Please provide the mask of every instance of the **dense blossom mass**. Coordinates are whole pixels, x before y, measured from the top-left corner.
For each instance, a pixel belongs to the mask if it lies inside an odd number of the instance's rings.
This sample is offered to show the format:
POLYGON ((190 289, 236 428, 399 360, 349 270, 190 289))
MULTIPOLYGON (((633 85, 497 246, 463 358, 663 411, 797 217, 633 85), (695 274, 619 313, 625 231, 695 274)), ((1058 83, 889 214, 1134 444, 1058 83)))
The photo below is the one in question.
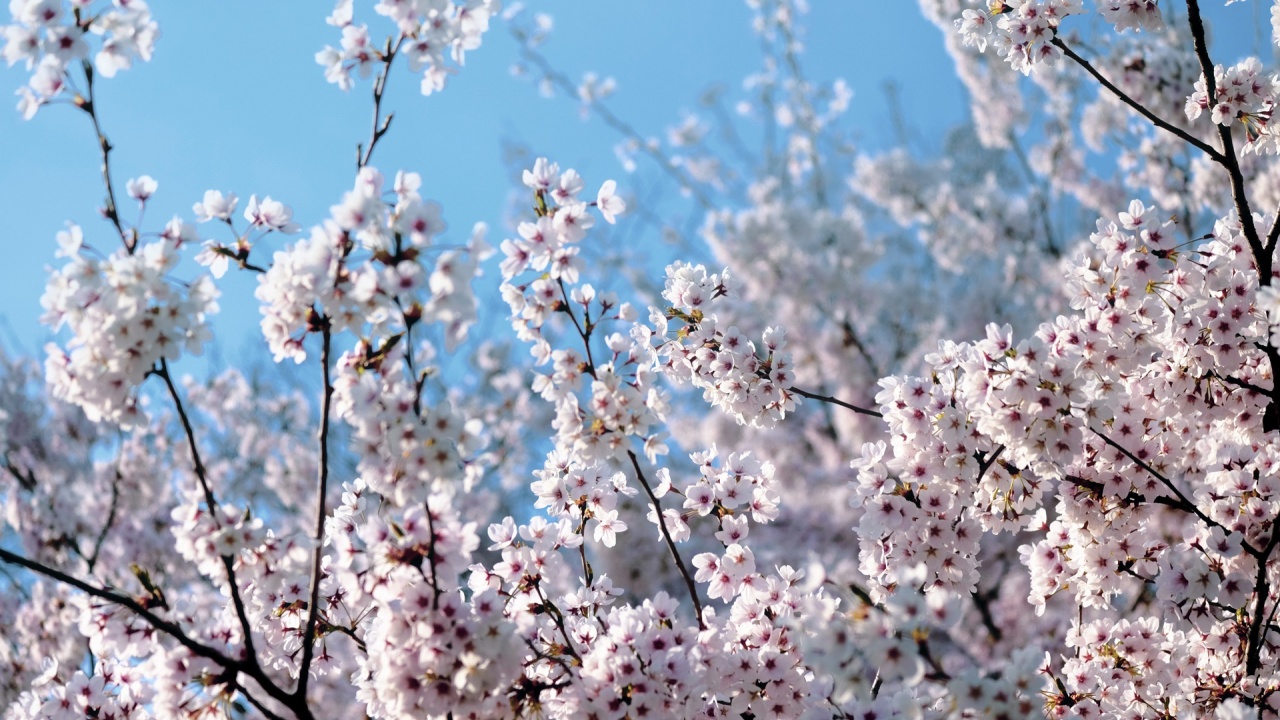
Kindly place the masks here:
MULTIPOLYGON (((1272 127, 1280 76, 1229 41, 1213 45, 1199 0, 919 0, 923 14, 940 28, 971 102, 971 122, 945 136, 943 157, 859 148, 841 122, 853 92, 844 81, 817 84, 803 74, 803 1, 747 0, 764 65, 746 80, 733 119, 717 93, 658 138, 641 137, 604 103, 617 85, 592 73, 577 86, 540 54, 553 22, 489 0, 340 0, 327 20, 342 38, 315 55, 325 78, 345 90, 373 76, 374 124, 328 213, 305 221, 284 200, 214 188, 158 229, 143 223, 161 184, 145 174, 116 186, 94 84, 151 57, 160 29, 143 0, 10 0, 2 57, 30 73, 16 109, 84 113, 99 140, 105 196, 100 223, 60 231, 42 305, 55 337, 41 361, 0 355, 0 709, 13 719, 262 717, 703 719, 1280 718, 1280 271, 1280 134, 1272 127), (545 157, 519 168, 519 216, 492 246, 483 223, 458 238, 414 171, 379 172, 372 156, 391 126, 383 95, 401 54, 427 94, 441 91, 494 24, 510 24, 525 73, 619 131, 623 169, 651 161, 690 201, 680 211, 630 195, 625 180, 588 177, 545 157), (300 375, 276 385, 233 369, 199 381, 171 368, 208 347, 228 273, 254 277, 264 350, 300 375), (603 238, 625 227, 679 241, 666 270, 603 238)), ((1254 0, 1268 15, 1280 39, 1280 1, 1254 0)))

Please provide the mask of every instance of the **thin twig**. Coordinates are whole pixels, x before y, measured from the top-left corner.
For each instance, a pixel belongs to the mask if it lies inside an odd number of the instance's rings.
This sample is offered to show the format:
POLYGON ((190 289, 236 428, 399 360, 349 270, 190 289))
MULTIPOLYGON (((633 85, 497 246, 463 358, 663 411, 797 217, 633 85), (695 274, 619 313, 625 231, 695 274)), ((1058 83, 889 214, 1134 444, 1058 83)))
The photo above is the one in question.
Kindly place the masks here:
POLYGON ((120 495, 119 486, 123 478, 118 466, 114 472, 114 477, 111 487, 111 498, 107 517, 95 540, 91 555, 86 559, 87 571, 92 575, 107 536, 114 524, 118 509, 118 503, 120 495))
POLYGON ((215 514, 218 506, 214 495, 208 482, 207 471, 202 461, 198 448, 193 427, 183 405, 181 398, 169 372, 167 360, 161 358, 159 370, 154 370, 153 374, 159 376, 165 383, 173 402, 185 434, 192 457, 195 473, 209 512, 215 514))
POLYGON ((581 657, 572 644, 572 642, 564 623, 563 614, 556 605, 547 598, 539 582, 535 582, 533 586, 542 602, 541 608, 552 617, 554 623, 558 628, 565 643, 565 650, 581 665, 582 661, 581 657))
POLYGON ((884 418, 883 413, 854 405, 830 396, 825 396, 810 392, 794 386, 786 390, 788 390, 802 396, 803 397, 840 406, 860 414, 878 418, 884 418))
POLYGON ((107 195, 103 214, 114 226, 127 252, 132 255, 138 245, 136 236, 131 239, 120 219, 112 179, 110 165, 110 153, 113 148, 101 128, 97 112, 94 89, 94 70, 90 60, 82 60, 82 66, 86 79, 86 91, 87 97, 79 107, 90 116, 97 139, 101 157, 101 173, 107 195))
POLYGON ((593 357, 590 342, 591 329, 588 317, 585 321, 589 324, 585 328, 579 321, 574 311, 563 279, 557 279, 561 292, 564 305, 564 312, 569 315, 576 330, 583 342, 588 366, 587 372, 594 378, 596 374, 596 367, 593 357))
POLYGON ((379 75, 375 80, 373 90, 373 97, 374 103, 371 135, 367 146, 357 146, 357 170, 363 169, 370 163, 375 146, 388 131, 395 113, 390 113, 383 119, 381 115, 381 107, 388 77, 393 61, 404 41, 405 36, 401 34, 393 47, 389 37, 384 52, 383 67, 379 75))
POLYGON ((809 151, 809 159, 812 165, 812 178, 815 201, 819 207, 825 208, 829 205, 827 197, 823 170, 819 152, 819 138, 815 124, 815 110, 804 94, 808 84, 800 67, 796 49, 797 43, 790 26, 778 20, 775 24, 783 40, 783 56, 794 82, 793 97, 798 98, 801 120, 798 124, 807 136, 810 144, 809 151))
MULTIPOLYGON (((695 182, 687 176, 667 157, 657 148, 648 143, 636 130, 616 115, 604 104, 592 98, 583 102, 610 127, 638 145, 641 150, 650 157, 706 210, 714 210, 714 205, 695 182)), ((521 56, 527 61, 537 66, 547 79, 571 97, 578 96, 578 88, 568 77, 558 71, 539 53, 531 48, 523 32, 515 31, 514 35, 521 44, 521 56)))
MULTIPOLYGON (((1192 502, 1173 482, 1130 451, 1105 434, 1090 426, 1089 430, 1095 434, 1107 444, 1121 453, 1159 481, 1175 495, 1177 503, 1171 505, 1197 516, 1202 522, 1211 527, 1221 527, 1221 525, 1209 517, 1192 502)), ((1245 546, 1252 554, 1256 554, 1257 550, 1250 547, 1246 541, 1245 546)))
POLYGON ((658 519, 660 529, 672 556, 684 580, 693 603, 700 629, 706 629, 701 602, 697 592, 696 585, 685 564, 668 529, 659 500, 654 493, 645 476, 639 464, 638 459, 634 451, 628 450, 628 455, 635 470, 637 478, 651 501, 658 519))
POLYGON ((437 559, 436 534, 434 520, 428 499, 424 501, 424 512, 426 516, 430 536, 427 559, 431 569, 430 583, 433 590, 433 607, 438 610, 440 597, 442 593, 439 583, 437 559))
POLYGON ((1037 213, 1040 217, 1042 229, 1044 233, 1048 251, 1053 258, 1060 258, 1063 251, 1058 245, 1051 223, 1050 192, 1043 178, 1036 174, 1025 151, 1015 135, 1010 133, 1009 138, 1010 146, 1027 181, 1031 186, 1035 193, 1037 213))

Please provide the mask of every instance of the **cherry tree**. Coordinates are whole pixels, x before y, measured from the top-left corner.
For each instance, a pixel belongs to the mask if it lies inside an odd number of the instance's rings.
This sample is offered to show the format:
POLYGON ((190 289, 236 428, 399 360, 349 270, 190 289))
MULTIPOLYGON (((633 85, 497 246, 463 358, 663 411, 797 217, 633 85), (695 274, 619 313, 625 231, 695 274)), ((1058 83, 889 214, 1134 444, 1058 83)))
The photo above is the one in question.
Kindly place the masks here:
POLYGON ((340 0, 328 18, 336 43, 315 53, 328 82, 372 95, 372 124, 346 191, 324 217, 301 219, 282 201, 212 187, 183 215, 156 227, 127 221, 161 189, 148 175, 120 181, 94 100, 103 80, 150 59, 160 26, 143 0, 11 0, 3 57, 30 74, 17 103, 23 117, 79 112, 98 140, 105 198, 99 227, 65 226, 42 304, 59 337, 38 359, 1 356, 0 704, 9 718, 373 717, 378 718, 695 718, 1280 717, 1280 526, 1280 328, 1277 136, 1270 124, 1280 85, 1258 58, 1214 58, 1199 1, 920 0, 921 11, 940 28, 971 100, 972 122, 949 135, 943 157, 858 150, 841 123, 851 88, 805 77, 802 1, 748 0, 764 55, 730 118, 719 95, 651 141, 610 108, 611 80, 572 81, 541 54, 551 23, 483 0, 340 0), (659 275, 639 260, 619 285, 600 237, 624 225, 681 236, 680 226, 627 192, 627 177, 587 178, 547 157, 520 169, 521 217, 495 241, 481 224, 459 239, 415 172, 374 153, 393 126, 384 91, 409 78, 434 95, 500 23, 520 40, 522 71, 617 131, 623 170, 645 162, 681 189, 699 229, 659 275), (229 272, 254 275, 266 351, 308 378, 290 385, 234 369, 199 381, 172 368, 211 344, 222 280, 229 272), (755 154, 734 131, 756 122, 766 142, 755 154), (509 320, 494 337, 474 337, 486 313, 509 320))

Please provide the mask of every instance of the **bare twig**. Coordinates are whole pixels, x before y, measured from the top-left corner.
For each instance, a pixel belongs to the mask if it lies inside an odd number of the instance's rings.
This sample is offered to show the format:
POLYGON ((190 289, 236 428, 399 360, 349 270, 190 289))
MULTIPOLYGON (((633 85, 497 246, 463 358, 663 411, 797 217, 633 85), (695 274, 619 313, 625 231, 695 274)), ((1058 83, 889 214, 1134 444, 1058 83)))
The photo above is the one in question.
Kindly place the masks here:
POLYGON ((554 623, 558 628, 565 643, 565 648, 567 652, 581 664, 582 660, 573 645, 564 623, 563 614, 556 605, 547 598, 540 584, 535 582, 533 586, 537 592, 541 602, 541 607, 546 613, 552 617, 554 623))
POLYGON ((118 509, 119 493, 119 485, 123 481, 123 477, 118 467, 114 470, 114 476, 111 486, 111 498, 107 517, 95 540, 92 552, 86 560, 87 570, 91 575, 96 565, 106 538, 114 524, 118 509))
MULTIPOLYGON (((657 148, 653 147, 631 126, 615 114, 604 104, 591 97, 583 102, 610 127, 635 143, 687 192, 693 197, 704 210, 714 210, 714 205, 695 182, 690 178, 657 148)), ((526 36, 522 32, 514 31, 514 35, 521 46, 521 56, 527 61, 535 65, 549 81, 570 97, 578 97, 578 87, 566 76, 557 70, 539 53, 531 47, 526 36)))
POLYGON ((634 451, 628 450, 628 455, 635 470, 637 478, 650 499, 658 519, 660 529, 676 565, 684 580, 693 603, 700 629, 706 628, 703 616, 702 607, 693 578, 689 572, 668 529, 659 500, 654 493, 645 476, 639 464, 638 459, 634 451))
POLYGON ((136 250, 137 236, 126 232, 120 219, 112 179, 110 164, 110 153, 113 148, 101 127, 98 116, 94 90, 94 70, 90 60, 82 60, 82 66, 86 79, 86 90, 87 98, 78 106, 90 117, 96 135, 101 157, 101 173, 106 192, 106 204, 103 209, 104 215, 114 226, 127 252, 131 254, 136 250))
POLYGON ((400 35, 393 46, 389 37, 383 53, 383 68, 375 80, 373 88, 373 97, 374 103, 371 135, 367 145, 357 145, 357 170, 362 169, 369 164, 375 147, 382 137, 388 132, 394 113, 389 113, 384 119, 381 114, 381 107, 388 77, 392 64, 405 39, 405 35, 400 35))
POLYGON ((881 412, 857 406, 833 397, 821 395, 804 390, 798 387, 791 386, 788 390, 797 394, 803 397, 840 406, 860 414, 867 415, 872 417, 883 418, 883 414, 881 412))

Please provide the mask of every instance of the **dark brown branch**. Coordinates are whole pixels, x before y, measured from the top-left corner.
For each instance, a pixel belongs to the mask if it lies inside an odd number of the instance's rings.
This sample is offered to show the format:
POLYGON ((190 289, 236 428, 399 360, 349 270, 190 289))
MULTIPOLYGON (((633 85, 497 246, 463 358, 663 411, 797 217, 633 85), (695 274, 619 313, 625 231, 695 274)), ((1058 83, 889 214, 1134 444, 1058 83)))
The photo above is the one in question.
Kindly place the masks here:
MULTIPOLYGON (((1002 445, 997 446, 992 452, 984 453, 977 459, 979 463, 979 472, 974 484, 980 484, 986 473, 1004 451, 1006 446, 1002 445)), ((975 457, 979 454, 975 452, 975 457)))
POLYGON ((925 660, 930 669, 930 673, 925 678, 937 682, 948 682, 953 678, 942 668, 940 664, 933 655, 930 649, 927 638, 921 638, 916 641, 917 650, 921 658, 925 660))
POLYGON ((970 597, 979 614, 984 627, 994 642, 1000 642, 1003 638, 1003 632, 995 622, 990 606, 990 601, 998 595, 999 584, 985 593, 980 593, 976 590, 971 593, 970 597))
POLYGON ((1104 87, 1124 103, 1136 111, 1158 128, 1173 134, 1192 146, 1200 150, 1217 162, 1222 163, 1224 159, 1218 151, 1206 143, 1164 120, 1136 101, 1111 82, 1086 60, 1079 55, 1059 37, 1054 37, 1050 43, 1062 50, 1064 55, 1082 67, 1104 87))
MULTIPOLYGON (((164 380, 185 433, 197 478, 211 516, 217 522, 217 503, 209 484, 207 472, 200 455, 193 427, 168 369, 167 361, 162 358, 159 371, 152 371, 164 380)), ((239 589, 232 556, 224 555, 220 557, 226 574, 231 598, 241 626, 245 651, 251 662, 257 665, 257 659, 252 637, 252 628, 239 589)))
POLYGON ((1107 444, 1121 453, 1159 481, 1175 495, 1178 504, 1173 506, 1196 515, 1202 522, 1211 527, 1222 527, 1219 523, 1211 519, 1177 488, 1172 481, 1154 469, 1147 463, 1130 451, 1103 433, 1092 427, 1088 428, 1107 444))
MULTIPOLYGON (((586 543, 583 542, 579 544, 579 554, 585 580, 588 587, 592 585, 594 580, 592 568, 586 556, 586 543)), ((577 531, 578 534, 585 537, 585 531, 587 519, 586 513, 584 512, 577 531)))
MULTIPOLYGON (((1194 515, 1208 526, 1219 528, 1230 534, 1231 530, 1204 514, 1200 509, 1174 488, 1170 488, 1180 497, 1159 496, 1149 500, 1135 492, 1131 492, 1119 499, 1125 504, 1134 506, 1149 502, 1194 515)), ((1102 483, 1067 474, 1063 479, 1071 484, 1086 490, 1100 497, 1103 496, 1104 487, 1102 483)), ((1246 540, 1242 540, 1242 549, 1256 558, 1260 552, 1246 540)), ((1158 479, 1163 479, 1160 475, 1151 470, 1139 461, 1148 472, 1153 472, 1158 479)))
POLYGON ((111 488, 111 498, 107 517, 95 540, 91 555, 86 559, 87 571, 92 575, 107 536, 114 524, 118 510, 119 492, 119 485, 123 479, 118 467, 115 470, 111 488))
POLYGON ((234 690, 239 692, 242 696, 268 720, 286 720, 265 706, 265 704, 253 695, 248 692, 247 688, 233 676, 226 680, 229 687, 234 690))
MULTIPOLYGON (((1227 170, 1230 177, 1232 197, 1245 236, 1257 265, 1260 285, 1269 286, 1271 282, 1272 258, 1264 247, 1257 231, 1245 192, 1244 179, 1235 151, 1230 125, 1215 124, 1222 146, 1222 151, 1215 159, 1227 170)), ((1208 52, 1206 35, 1197 0, 1187 0, 1189 23, 1196 55, 1202 70, 1210 103, 1215 103, 1217 94, 1215 69, 1208 52)))
POLYGON ((840 321, 842 335, 842 344, 847 347, 852 346, 859 354, 867 365, 874 377, 878 378, 883 376, 879 366, 857 334, 851 322, 846 318, 840 321))
POLYGON ((1260 656, 1263 637, 1262 633, 1265 605, 1270 593, 1270 585, 1268 571, 1268 561, 1272 553, 1280 541, 1280 528, 1276 528, 1280 520, 1280 516, 1272 519, 1271 536, 1266 546, 1257 557, 1257 569, 1255 579, 1255 605, 1250 623, 1247 643, 1246 674, 1252 676, 1259 672, 1261 660, 1260 656))
POLYGON ((788 390, 806 398, 837 405, 861 414, 883 419, 883 414, 877 411, 857 406, 830 396, 824 396, 804 390, 798 387, 792 386, 788 390))
MULTIPOLYGON (((297 709, 290 701, 290 697, 273 683, 254 661, 233 659, 216 649, 205 645, 191 638, 175 623, 161 618, 130 596, 111 589, 100 588, 51 567, 0 548, 0 562, 19 566, 81 591, 91 596, 128 610, 139 616, 157 631, 172 638, 194 655, 205 658, 230 671, 241 673, 255 680, 268 695, 297 709)), ((298 716, 305 718, 311 718, 304 706, 298 716)))
POLYGON ((628 450, 628 454, 636 473, 637 478, 651 501, 658 519, 660 529, 672 556, 683 578, 695 609, 700 629, 706 629, 703 617, 702 607, 693 578, 689 572, 668 529, 659 500, 654 493, 645 476, 639 464, 638 459, 634 451, 628 450))
POLYGON ((533 586, 542 602, 541 609, 551 616, 560 633, 565 644, 565 649, 581 666, 582 662, 581 657, 574 647, 564 622, 563 614, 557 606, 547 598, 539 582, 534 582, 533 586))
POLYGON ((1228 384, 1255 392, 1268 397, 1272 391, 1254 384, 1229 376, 1222 375, 1212 370, 1206 374, 1206 377, 1211 377, 1224 383, 1228 384))
POLYGON ((209 511, 214 514, 219 508, 208 481, 207 472, 198 449, 193 427, 183 405, 181 398, 169 372, 167 360, 161 359, 159 370, 152 372, 163 380, 172 399, 189 446, 197 479, 209 511))
POLYGON ((433 607, 439 610, 439 602, 442 591, 439 584, 437 557, 436 534, 433 516, 428 499, 424 503, 424 512, 426 516, 430 538, 428 548, 427 559, 431 569, 430 583, 433 591, 433 607))
POLYGON ((330 375, 331 329, 327 317, 321 320, 322 353, 321 357, 323 388, 319 435, 318 435, 320 454, 317 484, 317 508, 314 539, 316 544, 314 551, 311 572, 308 611, 302 642, 302 654, 295 697, 305 704, 309 678, 309 669, 313 658, 322 570, 324 530, 327 513, 326 508, 329 456, 328 438, 330 409, 333 390, 330 375))
POLYGON ((1276 215, 1267 236, 1264 252, 1269 256, 1273 255, 1277 247, 1278 242, 1280 242, 1280 208, 1277 208, 1276 215))

